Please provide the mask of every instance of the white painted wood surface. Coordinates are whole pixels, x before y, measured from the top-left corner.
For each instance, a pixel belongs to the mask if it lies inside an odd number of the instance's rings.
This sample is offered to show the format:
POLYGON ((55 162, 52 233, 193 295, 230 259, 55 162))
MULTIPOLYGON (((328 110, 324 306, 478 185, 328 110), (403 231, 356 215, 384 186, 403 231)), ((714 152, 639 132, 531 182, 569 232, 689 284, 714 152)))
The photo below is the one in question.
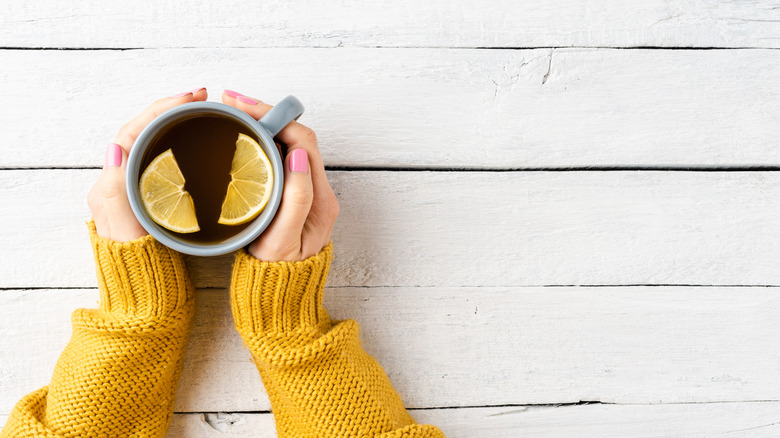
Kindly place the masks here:
MULTIPOLYGON (((364 346, 382 365, 407 406, 417 408, 572 403, 583 401, 626 404, 695 403, 773 400, 780 391, 777 369, 780 358, 780 321, 777 317, 780 299, 777 288, 648 287, 426 288, 391 287, 387 288, 328 288, 324 305, 335 319, 355 318, 360 324, 364 346)), ((178 412, 267 411, 270 406, 258 374, 232 323, 227 290, 209 289, 197 292, 197 312, 175 408, 178 412)), ((69 315, 78 306, 94 307, 98 294, 96 289, 58 290, 2 290, 0 333, 0 351, 18 351, 0 361, 0 413, 7 413, 21 396, 47 383, 58 355, 70 336, 69 315)))
MULTIPOLYGON (((439 425, 449 438, 471 438, 476 437, 515 438, 519 436, 550 436, 558 438, 605 437, 664 438, 697 437, 775 438, 780 431, 777 415, 780 406, 777 402, 754 403, 722 403, 682 405, 604 405, 558 406, 531 406, 452 409, 440 410, 412 410, 411 414, 419 422, 439 425)), ((276 437, 272 414, 211 413, 207 414, 175 414, 167 436, 171 438, 220 438, 228 436, 262 438, 276 437)), ((6 418, 0 414, 0 425, 6 418)))
POLYGON ((712 50, 706 51, 581 49, 487 50, 406 49, 195 49, 185 50, 85 51, 0 51, 0 93, 5 99, 0 118, 17 129, 0 130, 0 144, 6 145, 0 157, 1 167, 101 167, 104 149, 122 125, 156 98, 207 85, 217 101, 223 88, 235 89, 273 103, 290 93, 300 97, 308 109, 302 120, 317 130, 328 166, 513 168, 585 166, 627 166, 780 165, 780 50, 712 50))
MULTIPOLYGON (((343 209, 334 237, 337 250, 325 303, 335 317, 359 319, 366 348, 380 360, 417 420, 437 424, 451 437, 774 437, 780 435, 780 353, 778 217, 780 147, 780 3, 771 0, 623 1, 462 0, 337 2, 313 1, 260 2, 188 0, 165 6, 149 0, 61 2, 45 1, 3 3, 0 18, 0 223, 7 232, 0 253, 0 425, 20 396, 45 384, 69 334, 72 309, 97 305, 93 262, 86 233, 86 194, 98 173, 106 145, 121 125, 155 98, 205 85, 215 94, 227 87, 273 102, 290 93, 299 96, 308 108, 303 120, 318 132, 328 166, 388 169, 329 172, 343 209), (756 166, 773 166, 759 171, 661 172, 657 168, 756 166), (502 172, 438 171, 444 169, 498 169, 502 172), (107 50, 48 50, 44 48, 99 48, 107 50), (569 405, 583 400, 614 404, 569 405), (638 171, 606 171, 614 166, 638 171)), ((232 327, 226 292, 231 257, 189 259, 199 292, 197 317, 169 437, 275 436, 268 402, 257 374, 232 327)))
MULTIPOLYGON (((478 437, 507 438, 548 436, 559 438, 604 437, 658 438, 704 437, 776 438, 780 432, 780 425, 777 414, 780 404, 775 403, 723 403, 684 405, 591 405, 569 406, 532 406, 477 408, 437 410, 412 410, 411 415, 419 422, 439 425, 448 438, 471 438, 478 437)), ((274 437, 272 416, 268 414, 180 414, 174 416, 168 437, 217 438, 228 436, 274 437)))
POLYGON ((169 4, 146 0, 132 2, 91 0, 62 4, 53 0, 32 2, 8 2, 0 19, 0 46, 15 47, 300 47, 320 46, 467 47, 544 47, 579 46, 624 47, 651 46, 680 47, 777 47, 780 42, 780 15, 776 1, 762 0, 644 1, 639 3, 611 0, 590 1, 502 0, 469 1, 465 0, 403 1, 310 1, 302 0, 259 2, 190 0, 169 4))
MULTIPOLYGON (((780 285, 777 202, 780 197, 780 176, 773 172, 354 172, 335 171, 328 174, 341 203, 341 215, 334 231, 335 259, 328 283, 333 286, 491 286, 639 284, 780 285)), ((2 228, 14 231, 7 235, 0 256, 0 287, 95 287, 94 265, 84 222, 90 217, 85 197, 100 170, 8 170, 0 172, 2 228)), ((232 255, 210 259, 192 258, 190 265, 198 287, 228 287, 232 255)))

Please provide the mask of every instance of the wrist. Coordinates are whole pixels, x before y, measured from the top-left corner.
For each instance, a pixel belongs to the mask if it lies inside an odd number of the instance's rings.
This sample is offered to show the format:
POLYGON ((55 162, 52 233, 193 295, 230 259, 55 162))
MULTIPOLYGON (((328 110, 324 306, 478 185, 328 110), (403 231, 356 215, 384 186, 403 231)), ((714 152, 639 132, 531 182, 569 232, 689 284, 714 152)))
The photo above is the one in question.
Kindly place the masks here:
POLYGON ((275 245, 272 247, 269 245, 265 245, 263 239, 257 239, 249 245, 246 249, 247 254, 256 259, 263 262, 298 262, 303 261, 309 257, 304 257, 300 249, 300 244, 289 245, 290 250, 283 247, 285 246, 275 245))
POLYGON ((135 217, 128 218, 118 223, 110 223, 107 218, 97 215, 92 217, 95 225, 95 231, 98 237, 118 242, 129 242, 143 237, 150 234, 143 228, 135 217))
POLYGON ((100 292, 99 310, 121 318, 152 320, 163 319, 187 307, 193 296, 193 287, 183 258, 181 254, 164 246, 148 235, 125 242, 118 242, 98 235, 94 219, 87 222, 96 267, 97 279, 100 292))
POLYGON ((236 328, 243 333, 275 333, 315 328, 330 320, 322 306, 322 298, 332 255, 332 244, 329 244, 317 254, 304 260, 292 262, 286 261, 269 262, 260 260, 244 249, 236 253, 230 289, 236 328))

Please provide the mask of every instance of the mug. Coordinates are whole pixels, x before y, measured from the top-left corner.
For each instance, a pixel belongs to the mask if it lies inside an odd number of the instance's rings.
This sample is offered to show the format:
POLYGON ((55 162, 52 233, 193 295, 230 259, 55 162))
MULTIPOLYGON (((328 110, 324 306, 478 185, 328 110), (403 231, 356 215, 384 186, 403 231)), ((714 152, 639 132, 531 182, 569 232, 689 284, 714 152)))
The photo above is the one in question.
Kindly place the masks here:
POLYGON ((213 102, 193 102, 180 105, 161 114, 152 121, 141 131, 129 153, 126 169, 126 188, 129 202, 133 212, 143 228, 159 242, 170 248, 183 253, 199 256, 214 256, 229 253, 246 246, 261 234, 271 222, 276 213, 281 202, 284 181, 283 160, 272 139, 290 122, 299 118, 304 113, 304 108, 300 101, 293 96, 287 96, 260 119, 256 120, 244 112, 229 105, 213 102), (146 210, 140 197, 139 182, 141 171, 140 167, 146 152, 156 135, 168 126, 194 115, 217 115, 231 118, 244 126, 261 140, 260 145, 270 161, 273 172, 273 187, 269 201, 261 213, 242 231, 222 241, 213 243, 198 243, 181 239, 152 220, 146 210))

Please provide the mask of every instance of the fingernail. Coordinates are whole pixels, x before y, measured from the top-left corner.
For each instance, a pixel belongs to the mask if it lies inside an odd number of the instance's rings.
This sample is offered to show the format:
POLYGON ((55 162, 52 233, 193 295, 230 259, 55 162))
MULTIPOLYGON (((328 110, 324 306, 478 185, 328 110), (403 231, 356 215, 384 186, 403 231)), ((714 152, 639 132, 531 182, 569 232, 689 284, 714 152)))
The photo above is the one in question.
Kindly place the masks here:
POLYGON ((225 89, 224 92, 226 94, 231 97, 236 98, 239 96, 242 96, 242 94, 234 91, 225 89))
POLYGON ((206 90, 205 86, 200 88, 196 89, 190 92, 190 93, 195 94, 201 91, 206 90))
POLYGON ((304 173, 308 172, 308 157, 307 153, 305 149, 300 148, 292 151, 289 163, 290 171, 304 173))
POLYGON ((237 100, 250 105, 255 105, 259 102, 257 100, 241 95, 240 94, 237 98, 237 100))
POLYGON ((179 98, 188 95, 192 94, 192 92, 188 91, 189 92, 184 92, 171 96, 173 98, 179 98))
POLYGON ((110 143, 107 148, 104 167, 113 167, 120 166, 122 162, 122 147, 114 143, 110 143))

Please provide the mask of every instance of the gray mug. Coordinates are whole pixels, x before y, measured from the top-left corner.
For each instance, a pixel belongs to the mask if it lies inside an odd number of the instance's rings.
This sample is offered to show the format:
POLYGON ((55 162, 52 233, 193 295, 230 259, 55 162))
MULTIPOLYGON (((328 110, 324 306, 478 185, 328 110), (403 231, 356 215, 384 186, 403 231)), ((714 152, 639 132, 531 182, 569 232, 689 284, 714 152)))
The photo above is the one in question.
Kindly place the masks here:
POLYGON ((126 169, 126 188, 130 206, 143 228, 158 241, 170 248, 183 253, 200 256, 213 256, 225 254, 241 248, 249 244, 263 232, 271 222, 277 211, 281 201, 284 180, 283 161, 273 139, 285 126, 302 115, 304 108, 300 101, 293 96, 287 96, 258 121, 244 112, 226 104, 211 102, 195 102, 179 105, 159 115, 142 130, 131 149, 128 157, 126 169), (232 118, 247 128, 261 140, 260 144, 271 163, 273 172, 273 186, 270 198, 265 208, 248 226, 237 234, 223 241, 216 243, 197 243, 181 239, 152 220, 142 203, 139 189, 140 167, 151 142, 162 129, 195 114, 217 115, 232 118))

